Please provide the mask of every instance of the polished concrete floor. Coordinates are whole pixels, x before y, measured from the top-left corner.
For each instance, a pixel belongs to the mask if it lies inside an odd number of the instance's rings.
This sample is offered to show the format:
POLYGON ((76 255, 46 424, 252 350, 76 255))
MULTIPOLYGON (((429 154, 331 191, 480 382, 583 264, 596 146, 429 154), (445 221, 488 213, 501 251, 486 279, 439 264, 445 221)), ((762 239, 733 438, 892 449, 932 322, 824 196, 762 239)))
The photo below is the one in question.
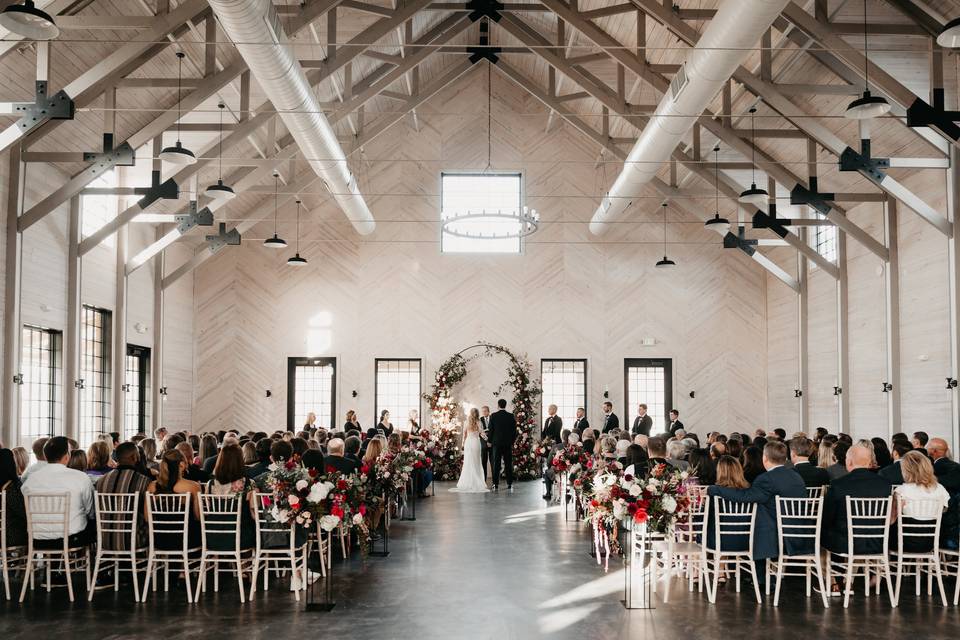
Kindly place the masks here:
POLYGON ((589 536, 585 525, 564 521, 557 508, 544 510, 538 483, 519 483, 513 493, 466 495, 448 493, 449 483, 440 483, 435 497, 418 502, 417 522, 394 522, 389 557, 334 561, 334 611, 327 613, 305 612, 281 583, 242 606, 235 585, 225 580, 219 593, 206 593, 198 605, 186 605, 183 591, 156 592, 146 604, 133 603, 130 593, 98 592, 93 603, 68 603, 64 589, 33 594, 25 605, 0 601, 0 639, 46 640, 55 636, 103 640, 117 638, 227 638, 474 639, 576 638, 583 639, 648 638, 664 639, 717 638, 735 633, 738 640, 759 638, 806 639, 812 636, 872 638, 950 638, 960 634, 960 608, 944 608, 929 598, 905 595, 898 610, 891 609, 885 598, 857 596, 846 611, 835 599, 827 612, 817 599, 806 599, 794 584, 785 590, 779 609, 766 602, 758 606, 748 591, 736 595, 731 586, 721 593, 715 606, 676 580, 668 606, 658 602, 655 611, 626 611, 621 604, 624 575, 614 565, 606 575, 588 554, 589 536))

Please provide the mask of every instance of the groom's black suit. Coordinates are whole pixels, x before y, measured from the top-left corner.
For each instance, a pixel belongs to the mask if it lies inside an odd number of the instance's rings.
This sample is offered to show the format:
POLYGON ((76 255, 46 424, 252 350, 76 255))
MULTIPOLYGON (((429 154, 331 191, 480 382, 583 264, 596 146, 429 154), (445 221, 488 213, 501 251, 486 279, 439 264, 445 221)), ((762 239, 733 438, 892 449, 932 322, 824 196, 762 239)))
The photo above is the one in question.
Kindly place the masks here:
POLYGON ((495 489, 499 484, 502 463, 505 471, 508 488, 512 486, 513 478, 512 448, 517 435, 517 423, 513 414, 502 409, 493 413, 489 418, 490 440, 492 449, 493 469, 493 485, 495 489))

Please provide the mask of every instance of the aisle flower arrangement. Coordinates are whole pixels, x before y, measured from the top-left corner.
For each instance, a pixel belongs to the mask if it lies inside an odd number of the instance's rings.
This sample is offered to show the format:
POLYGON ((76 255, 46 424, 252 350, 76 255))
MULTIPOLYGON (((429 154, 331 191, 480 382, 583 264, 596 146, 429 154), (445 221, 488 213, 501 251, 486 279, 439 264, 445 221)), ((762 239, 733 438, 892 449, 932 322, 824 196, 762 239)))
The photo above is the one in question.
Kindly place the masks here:
POLYGON ((406 446, 395 453, 385 453, 377 467, 377 475, 381 485, 386 489, 388 500, 402 494, 408 485, 412 474, 420 458, 414 450, 406 446))
POLYGON ((582 443, 578 442, 577 443, 568 445, 563 449, 557 451, 554 455, 550 462, 553 469, 558 473, 568 473, 572 476, 574 476, 584 469, 588 470, 592 468, 592 458, 584 451, 582 443))
POLYGON ((330 466, 322 474, 313 469, 308 470, 302 467, 296 458, 282 463, 271 463, 265 485, 272 495, 271 517, 274 521, 309 528, 318 524, 323 531, 331 532, 343 523, 356 532, 362 549, 366 549, 369 535, 364 516, 367 510, 366 479, 364 475, 342 475, 330 466))
POLYGON ((462 452, 459 445, 459 431, 455 428, 440 427, 434 431, 424 445, 425 451, 432 462, 434 470, 434 479, 439 480, 456 480, 459 476, 462 464, 462 452))

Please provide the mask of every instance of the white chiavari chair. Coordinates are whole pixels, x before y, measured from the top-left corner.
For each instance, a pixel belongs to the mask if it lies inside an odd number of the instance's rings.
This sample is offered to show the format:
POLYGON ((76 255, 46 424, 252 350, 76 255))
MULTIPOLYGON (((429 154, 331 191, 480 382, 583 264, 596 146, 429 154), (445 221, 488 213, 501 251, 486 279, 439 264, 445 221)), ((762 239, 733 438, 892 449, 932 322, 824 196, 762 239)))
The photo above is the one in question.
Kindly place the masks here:
POLYGON ((70 505, 71 497, 69 493, 36 493, 25 496, 25 508, 27 520, 28 540, 25 573, 19 601, 24 601, 28 587, 33 587, 33 572, 37 567, 38 561, 42 561, 46 574, 46 591, 50 592, 53 567, 62 567, 65 574, 69 598, 73 603, 74 593, 72 581, 72 570, 81 570, 85 571, 87 587, 92 588, 90 584, 89 545, 70 546, 70 505), (34 535, 38 525, 48 531, 57 530, 61 532, 61 537, 56 540, 37 540, 34 535))
POLYGON ((707 579, 707 551, 706 544, 710 513, 710 502, 707 492, 708 487, 704 485, 688 485, 687 490, 690 500, 690 510, 685 520, 675 523, 673 532, 673 540, 668 550, 669 556, 665 568, 664 603, 668 602, 670 581, 675 569, 682 575, 685 570, 688 581, 688 590, 692 593, 695 580, 701 593, 706 583, 708 599, 713 603, 715 595, 711 593, 710 583, 707 579))
POLYGON ((192 570, 198 566, 200 547, 190 545, 189 534, 190 511, 192 507, 192 494, 147 494, 147 510, 148 550, 146 576, 141 594, 141 601, 145 601, 152 580, 154 592, 157 588, 157 569, 162 566, 164 571, 164 591, 169 591, 169 574, 171 565, 175 571, 178 567, 183 570, 187 594, 187 601, 192 604, 194 597, 191 576, 192 570))
POLYGON ((816 577, 824 606, 829 607, 829 594, 826 587, 821 560, 820 538, 822 522, 823 497, 787 498, 776 496, 776 512, 778 536, 778 559, 767 561, 767 587, 775 579, 774 606, 778 606, 783 577, 805 577, 805 596, 811 597, 812 577, 816 577), (791 572, 787 569, 797 569, 801 570, 791 572))
POLYGON ((896 495, 899 516, 896 523, 897 546, 891 553, 895 566, 896 577, 894 593, 894 607, 899 603, 901 582, 904 575, 915 575, 915 596, 920 597, 923 574, 927 575, 927 595, 932 595, 932 581, 936 580, 943 606, 948 606, 944 587, 942 566, 938 547, 943 510, 943 504, 937 500, 908 500, 896 495), (904 512, 905 507, 912 516, 905 518, 904 512))
MULTIPOLYGON (((136 493, 95 493, 95 504, 97 520, 97 548, 93 569, 92 584, 96 583, 102 564, 112 563, 114 579, 114 591, 119 591, 119 579, 122 563, 129 563, 133 582, 135 601, 139 601, 138 554, 146 550, 138 545, 138 527, 140 503, 140 495, 136 493)), ((87 599, 92 601, 95 591, 91 587, 87 599)))
POLYGON ((256 497, 257 512, 256 525, 256 544, 252 561, 253 569, 250 593, 251 600, 257 588, 257 582, 262 565, 263 569, 263 587, 265 591, 269 589, 269 576, 271 571, 278 574, 290 572, 291 585, 294 589, 296 600, 300 601, 300 592, 309 586, 309 579, 307 567, 307 551, 308 547, 306 533, 296 526, 274 521, 270 514, 273 504, 273 494, 257 492, 256 497))
POLYGON ((235 572, 240 593, 241 603, 245 602, 245 589, 243 583, 243 571, 249 564, 252 549, 244 549, 241 542, 241 509, 250 508, 245 499, 237 495, 208 495, 200 495, 201 552, 199 581, 197 592, 206 591, 206 574, 212 570, 214 577, 214 592, 219 590, 219 574, 222 566, 235 572))
POLYGON ((876 594, 880 593, 880 579, 885 580, 892 606, 896 606, 894 595, 889 558, 889 522, 892 498, 856 498, 846 495, 847 521, 847 532, 846 551, 831 550, 833 556, 828 564, 827 582, 832 584, 834 571, 844 577, 844 609, 849 606, 849 597, 853 591, 855 578, 863 576, 865 587, 865 594, 870 595, 870 576, 877 576, 876 594))
POLYGON ((816 487, 806 487, 806 497, 810 499, 823 498, 825 486, 818 486, 816 487))
POLYGON ((717 594, 720 574, 730 567, 735 571, 736 591, 740 592, 741 570, 746 570, 751 576, 757 602, 762 603, 759 582, 753 559, 753 545, 757 508, 756 503, 736 503, 715 495, 713 505, 714 538, 712 547, 708 542, 707 557, 708 571, 713 573, 712 593, 717 594))

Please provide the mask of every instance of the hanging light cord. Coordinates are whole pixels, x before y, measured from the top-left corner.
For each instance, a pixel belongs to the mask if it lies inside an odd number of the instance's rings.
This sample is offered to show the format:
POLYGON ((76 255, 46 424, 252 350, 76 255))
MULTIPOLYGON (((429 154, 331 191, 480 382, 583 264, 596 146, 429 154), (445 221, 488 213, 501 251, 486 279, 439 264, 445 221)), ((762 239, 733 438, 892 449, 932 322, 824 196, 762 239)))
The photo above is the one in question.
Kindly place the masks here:
POLYGON ((750 108, 751 120, 751 153, 752 175, 752 183, 756 185, 756 164, 755 159, 756 155, 755 138, 755 120, 756 106, 750 108))
POLYGON ((486 169, 488 172, 491 168, 492 164, 492 87, 491 66, 488 62, 488 107, 487 111, 488 121, 488 161, 486 169))
POLYGON ((222 162, 223 120, 223 109, 225 108, 225 104, 221 102, 218 105, 220 111, 219 114, 219 138, 218 149, 219 179, 222 183, 223 174, 222 169, 222 162))
POLYGON ((869 71, 868 48, 867 21, 867 0, 864 0, 863 5, 864 44, 864 52, 865 72, 864 76, 865 82, 865 91, 869 91, 869 84, 868 77, 869 71))
POLYGON ((716 213, 719 217, 719 161, 718 157, 719 151, 719 145, 717 145, 714 150, 715 152, 715 193, 716 213))
POLYGON ((663 226, 664 232, 663 236, 664 248, 664 256, 666 259, 667 251, 667 224, 666 220, 667 210, 667 204, 665 201, 662 205, 663 215, 663 226))
POLYGON ((274 171, 275 183, 275 237, 278 232, 278 200, 279 178, 279 173, 274 171))
POLYGON ((182 110, 181 100, 182 62, 185 55, 181 50, 176 53, 178 60, 178 89, 177 96, 178 100, 177 105, 178 112, 177 127, 177 139, 178 147, 181 143, 181 126, 182 110))
POLYGON ((296 254, 299 255, 299 236, 300 212, 301 202, 299 199, 296 201, 297 207, 297 212, 296 235, 296 254))

